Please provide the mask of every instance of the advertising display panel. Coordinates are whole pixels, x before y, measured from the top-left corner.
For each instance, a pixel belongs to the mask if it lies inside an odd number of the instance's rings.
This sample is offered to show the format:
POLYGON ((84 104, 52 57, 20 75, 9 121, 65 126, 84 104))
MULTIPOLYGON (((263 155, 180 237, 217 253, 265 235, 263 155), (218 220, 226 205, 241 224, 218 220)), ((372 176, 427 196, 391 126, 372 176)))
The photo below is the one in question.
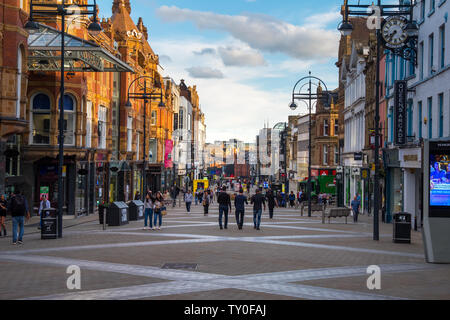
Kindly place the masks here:
POLYGON ((423 236, 426 261, 430 263, 450 263, 450 164, 450 140, 425 140, 423 147, 423 211, 423 236))

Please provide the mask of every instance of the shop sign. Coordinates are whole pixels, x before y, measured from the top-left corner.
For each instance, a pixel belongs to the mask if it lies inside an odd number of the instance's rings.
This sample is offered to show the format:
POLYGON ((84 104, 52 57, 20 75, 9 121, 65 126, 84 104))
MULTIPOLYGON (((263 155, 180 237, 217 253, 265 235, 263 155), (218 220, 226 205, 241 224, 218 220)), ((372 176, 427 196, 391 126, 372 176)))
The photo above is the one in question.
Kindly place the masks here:
POLYGON ((363 153, 361 152, 357 153, 354 153, 354 160, 357 161, 362 161, 363 157, 363 153))
POLYGON ((407 82, 402 80, 403 81, 395 81, 394 90, 395 94, 394 103, 394 141, 395 145, 402 145, 406 144, 406 130, 407 120, 406 109, 407 87, 407 82))
POLYGON ((361 178, 365 180, 369 179, 370 175, 370 170, 368 168, 365 168, 361 169, 361 178))

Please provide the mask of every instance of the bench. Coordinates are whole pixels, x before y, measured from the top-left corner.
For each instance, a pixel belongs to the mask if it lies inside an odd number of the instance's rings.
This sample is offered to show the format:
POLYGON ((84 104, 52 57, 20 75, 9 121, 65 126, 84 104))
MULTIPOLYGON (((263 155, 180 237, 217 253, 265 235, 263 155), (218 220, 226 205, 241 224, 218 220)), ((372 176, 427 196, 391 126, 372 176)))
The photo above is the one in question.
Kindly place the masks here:
MULTIPOLYGON (((311 204, 311 212, 322 212, 323 215, 327 206, 324 204, 311 204)), ((303 216, 303 213, 305 206, 307 209, 308 205, 307 203, 302 203, 301 208, 301 216, 303 216)))
POLYGON ((344 208, 332 208, 326 213, 324 209, 322 217, 322 223, 325 223, 325 218, 327 217, 330 224, 330 219, 333 218, 341 217, 345 217, 345 222, 347 225, 347 217, 349 217, 351 213, 351 210, 352 209, 343 207, 344 208))

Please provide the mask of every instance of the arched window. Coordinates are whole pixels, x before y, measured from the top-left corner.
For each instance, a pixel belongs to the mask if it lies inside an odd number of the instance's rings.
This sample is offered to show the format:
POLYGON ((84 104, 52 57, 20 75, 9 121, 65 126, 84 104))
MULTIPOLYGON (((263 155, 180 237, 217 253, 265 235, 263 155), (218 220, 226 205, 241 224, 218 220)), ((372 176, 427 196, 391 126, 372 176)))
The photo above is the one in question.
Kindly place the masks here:
POLYGON ((32 117, 31 121, 32 129, 31 127, 32 137, 32 144, 50 144, 50 109, 51 105, 50 103, 50 99, 47 95, 42 93, 38 93, 33 97, 31 102, 32 108, 32 117))
MULTIPOLYGON (((74 99, 71 95, 67 94, 63 98, 64 110, 64 145, 75 145, 76 112, 76 104, 74 99)), ((57 104, 60 105, 60 100, 57 104)))

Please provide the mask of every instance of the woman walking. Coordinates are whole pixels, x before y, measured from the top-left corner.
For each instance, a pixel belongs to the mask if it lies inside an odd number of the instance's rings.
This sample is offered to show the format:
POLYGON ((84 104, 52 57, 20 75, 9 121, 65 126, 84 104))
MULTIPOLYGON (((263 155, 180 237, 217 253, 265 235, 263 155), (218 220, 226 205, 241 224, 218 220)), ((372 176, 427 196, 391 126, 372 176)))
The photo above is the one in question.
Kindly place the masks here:
POLYGON ((193 201, 193 196, 190 190, 188 190, 188 191, 185 195, 185 200, 187 212, 190 213, 191 205, 193 201))
POLYGON ((149 191, 146 196, 145 200, 144 201, 144 210, 145 208, 144 215, 144 230, 149 230, 153 228, 153 218, 154 202, 151 191, 149 191), (149 228, 147 222, 149 219, 149 228))
POLYGON ((162 195, 161 192, 158 192, 155 199, 154 204, 154 221, 153 230, 155 230, 155 228, 159 230, 161 229, 162 221, 162 210, 164 206, 164 200, 162 195), (158 227, 156 227, 157 225, 158 217, 159 219, 159 223, 158 227))
POLYGON ((207 216, 208 214, 209 207, 210 203, 210 194, 209 189, 205 194, 203 201, 204 211, 204 216, 207 216))
POLYGON ((6 225, 5 227, 5 222, 7 211, 7 202, 3 194, 0 197, 0 236, 2 236, 2 230, 3 232, 3 236, 7 237, 6 225))

